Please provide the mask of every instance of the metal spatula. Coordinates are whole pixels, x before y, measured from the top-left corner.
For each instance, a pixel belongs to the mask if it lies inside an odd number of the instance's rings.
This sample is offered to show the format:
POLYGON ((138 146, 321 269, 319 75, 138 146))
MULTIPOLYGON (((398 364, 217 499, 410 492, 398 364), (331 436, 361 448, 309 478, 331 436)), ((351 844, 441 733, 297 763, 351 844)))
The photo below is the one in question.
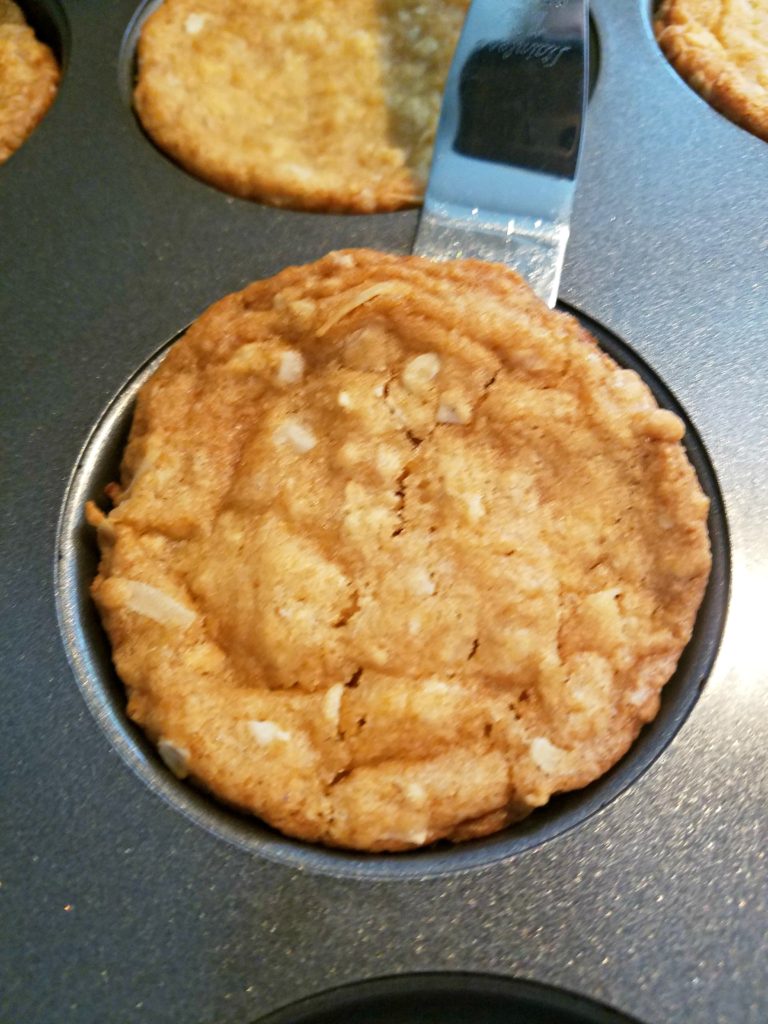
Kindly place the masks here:
POLYGON ((567 241, 578 157, 586 106, 588 65, 587 0, 473 0, 448 77, 425 201, 414 246, 416 254, 442 259, 468 257, 503 262, 520 272, 549 307, 555 305, 567 241))

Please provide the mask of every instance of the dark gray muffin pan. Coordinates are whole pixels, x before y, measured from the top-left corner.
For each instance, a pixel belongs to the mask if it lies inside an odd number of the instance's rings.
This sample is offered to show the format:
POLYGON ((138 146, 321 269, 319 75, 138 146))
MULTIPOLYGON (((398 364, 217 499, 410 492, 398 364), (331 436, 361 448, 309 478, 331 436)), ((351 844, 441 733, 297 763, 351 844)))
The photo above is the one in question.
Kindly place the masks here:
POLYGON ((592 14, 599 55, 561 298, 617 360, 640 371, 663 404, 686 416, 688 454, 711 501, 712 577, 694 633, 656 719, 614 771, 582 792, 558 799, 523 823, 484 841, 399 856, 350 855, 289 840, 171 777, 124 713, 124 699, 87 591, 98 557, 81 508, 114 477, 136 390, 164 349, 210 302, 252 280, 341 247, 365 245, 406 253, 413 242, 417 212, 355 217, 281 211, 233 198, 187 175, 151 145, 131 113, 130 92, 137 27, 149 8, 128 0, 37 0, 24 5, 37 30, 57 51, 65 69, 59 95, 37 132, 0 170, 0 413, 3 431, 2 620, 5 708, 1 721, 0 1022, 167 1022, 432 1022, 763 1024, 768 1018, 768 889, 765 859, 767 676, 761 641, 768 570, 765 393, 768 380, 768 147, 710 110, 670 69, 652 38, 649 0, 593 0, 592 14))

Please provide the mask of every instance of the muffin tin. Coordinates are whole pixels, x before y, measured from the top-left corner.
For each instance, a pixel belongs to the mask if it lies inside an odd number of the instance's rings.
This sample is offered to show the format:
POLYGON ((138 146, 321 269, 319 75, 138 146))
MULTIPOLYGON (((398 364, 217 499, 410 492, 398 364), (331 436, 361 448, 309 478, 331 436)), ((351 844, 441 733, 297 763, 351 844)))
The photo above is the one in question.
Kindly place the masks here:
MULTIPOLYGON (((1 747, 6 754, 2 894, 6 953, 0 979, 0 1019, 27 1024, 92 1021, 247 1022, 328 988, 377 977, 410 975, 380 984, 382 1022, 398 1020, 388 993, 403 992, 413 1020, 426 991, 456 1008, 462 990, 482 1022, 484 984, 510 993, 504 1020, 611 1020, 579 995, 649 1024, 768 1020, 768 899, 763 848, 766 720, 759 592, 766 575, 764 464, 768 239, 764 211, 768 148, 709 109, 669 68, 652 38, 649 0, 593 0, 599 58, 561 295, 566 304, 589 321, 606 349, 647 376, 662 402, 690 416, 689 452, 712 503, 713 575, 693 640, 654 724, 607 778, 490 840, 402 856, 363 857, 291 842, 171 778, 122 713, 122 699, 86 589, 97 554, 78 510, 113 475, 136 388, 163 347, 212 301, 250 281, 340 247, 366 245, 405 253, 413 241, 417 212, 353 217, 280 211, 226 196, 182 172, 147 141, 130 110, 130 84, 137 23, 149 9, 133 2, 41 1, 24 7, 66 67, 58 98, 38 130, 0 171, 0 247, 6 471, 3 575, 9 602, 0 630, 10 667, 1 747), (540 994, 540 1008, 518 1002, 528 983, 540 994), (575 994, 554 996, 538 982, 575 994)), ((274 1020, 312 1020, 303 1007, 274 1020)))

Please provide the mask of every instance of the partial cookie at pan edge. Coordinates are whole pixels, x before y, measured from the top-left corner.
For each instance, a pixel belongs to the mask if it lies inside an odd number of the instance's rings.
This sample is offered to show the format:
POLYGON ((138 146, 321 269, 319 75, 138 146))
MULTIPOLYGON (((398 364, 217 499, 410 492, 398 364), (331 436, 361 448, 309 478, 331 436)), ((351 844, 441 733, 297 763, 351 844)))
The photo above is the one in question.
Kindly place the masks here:
POLYGON ((659 695, 690 636, 709 570, 706 499, 679 442, 684 428, 674 413, 659 409, 641 378, 608 359, 572 317, 546 309, 517 275, 502 266, 472 261, 443 263, 354 249, 284 272, 220 300, 193 324, 140 393, 111 513, 88 507, 103 555, 93 592, 129 695, 128 713, 150 734, 170 768, 294 837, 361 850, 402 850, 445 838, 457 841, 494 832, 545 803, 552 794, 584 786, 612 767, 659 708, 659 695))
POLYGON ((139 42, 135 107, 143 126, 159 147, 191 173, 237 196, 300 209, 362 213, 399 209, 420 203, 426 179, 445 78, 469 0, 348 0, 342 8, 334 0, 168 0, 144 22, 139 42))
POLYGON ((34 32, 26 23, 21 9, 10 0, 0 0, 0 163, 5 162, 25 141, 46 113, 55 97, 59 80, 59 67, 50 49, 36 39, 34 32))
POLYGON ((739 5, 730 5, 718 0, 664 0, 655 15, 654 28, 660 46, 679 74, 719 112, 762 139, 768 141, 768 0, 747 0, 739 5))

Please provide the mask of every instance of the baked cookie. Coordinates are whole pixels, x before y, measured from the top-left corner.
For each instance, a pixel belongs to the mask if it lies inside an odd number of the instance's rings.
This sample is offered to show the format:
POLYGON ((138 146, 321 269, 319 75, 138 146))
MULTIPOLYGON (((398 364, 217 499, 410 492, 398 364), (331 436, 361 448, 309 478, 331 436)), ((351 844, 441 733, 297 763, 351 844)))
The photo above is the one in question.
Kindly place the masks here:
POLYGON ((144 22, 139 43, 135 107, 143 126, 156 143, 188 171, 233 194, 281 206, 340 212, 369 212, 399 209, 419 203, 425 186, 444 83, 469 0, 306 0, 167 0, 144 22))
POLYGON ((663 0, 656 13, 654 25, 659 44, 678 73, 717 110, 750 132, 768 141, 768 0, 740 0, 739 4, 724 0, 663 0))
POLYGON ((10 0, 0 0, 0 163, 5 162, 28 137, 47 111, 55 96, 59 79, 59 67, 50 49, 36 39, 33 31, 26 23, 21 9, 10 0))
POLYGON ((546 803, 551 794, 584 786, 612 767, 659 708, 659 695, 690 635, 710 567, 706 500, 680 443, 684 425, 672 412, 660 409, 638 375, 615 364, 570 316, 549 310, 514 272, 500 265, 468 260, 444 263, 353 249, 286 271, 221 300, 194 322, 141 391, 110 514, 88 505, 103 557, 92 590, 129 695, 128 714, 147 731, 170 768, 294 837, 363 850, 400 850, 442 839, 461 840, 493 832, 546 803))

